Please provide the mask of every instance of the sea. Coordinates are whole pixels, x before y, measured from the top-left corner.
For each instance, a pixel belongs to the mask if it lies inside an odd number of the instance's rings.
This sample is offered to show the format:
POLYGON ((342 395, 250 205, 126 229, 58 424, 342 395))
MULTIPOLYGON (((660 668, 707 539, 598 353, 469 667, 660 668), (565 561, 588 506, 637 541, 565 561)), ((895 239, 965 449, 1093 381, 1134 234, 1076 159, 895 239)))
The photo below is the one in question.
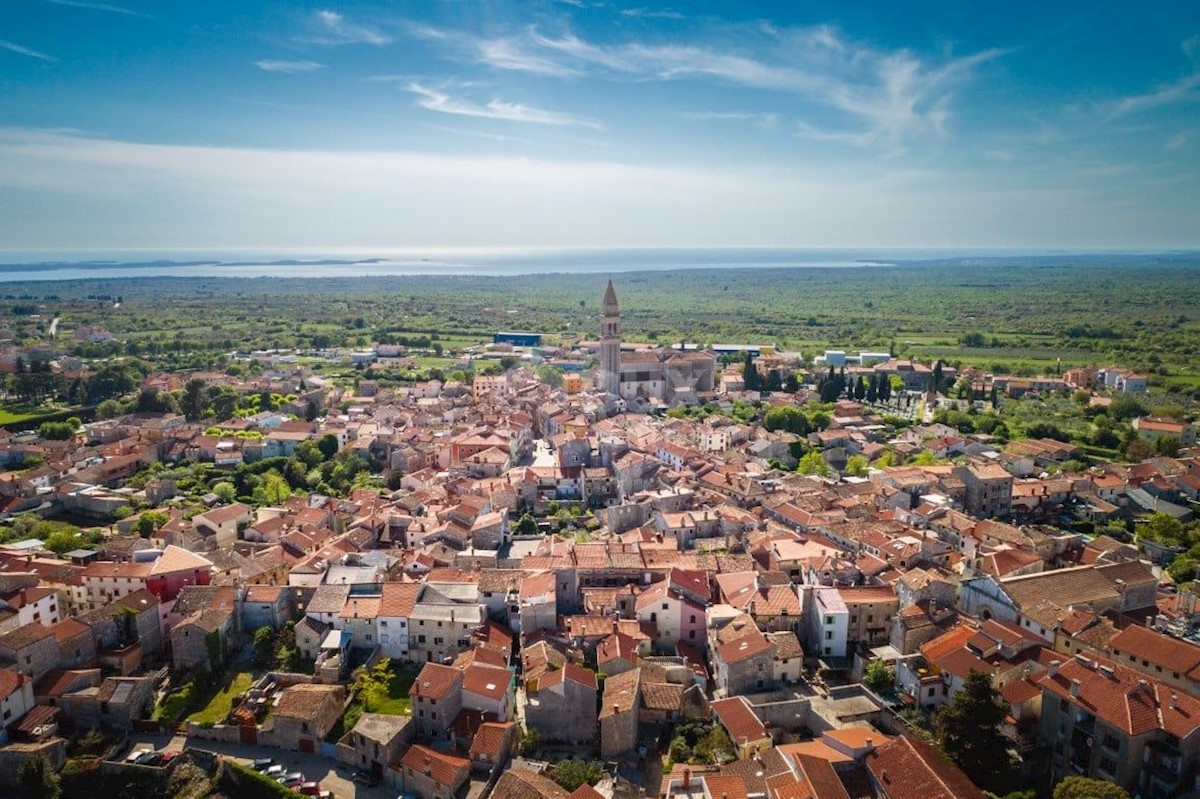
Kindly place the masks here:
POLYGON ((1000 258, 1072 255, 1064 250, 940 248, 661 248, 522 248, 334 250, 212 251, 191 250, 133 251, 0 251, 0 282, 107 278, 184 277, 268 277, 313 278, 420 275, 480 275, 495 276, 562 273, 626 272, 689 269, 736 269, 800 267, 843 268, 890 265, 957 258, 1000 258))

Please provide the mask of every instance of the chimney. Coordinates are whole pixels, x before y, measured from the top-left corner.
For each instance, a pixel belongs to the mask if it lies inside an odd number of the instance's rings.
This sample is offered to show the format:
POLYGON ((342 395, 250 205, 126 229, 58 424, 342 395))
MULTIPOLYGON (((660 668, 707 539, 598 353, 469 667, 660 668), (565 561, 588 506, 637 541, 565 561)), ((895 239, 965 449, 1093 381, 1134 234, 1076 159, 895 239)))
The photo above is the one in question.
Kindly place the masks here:
POLYGON ((865 740, 865 746, 868 751, 872 751, 874 748, 874 742, 872 737, 867 737, 865 740))
POLYGON ((1075 697, 1079 697, 1081 693, 1082 686, 1082 682, 1076 678, 1071 681, 1071 695, 1075 697))
POLYGON ((1178 697, 1175 693, 1170 696, 1170 708, 1173 710, 1178 710, 1178 697))
POLYGON ((690 769, 685 768, 683 774, 682 788, 685 792, 690 788, 691 782, 691 773, 690 769))
POLYGON ((1050 662, 1048 670, 1048 674, 1050 677, 1054 677, 1058 674, 1061 663, 1059 660, 1054 660, 1050 662))
POLYGON ((431 761, 429 758, 424 758, 423 769, 426 776, 430 775, 432 770, 431 761))
POLYGON ((614 703, 613 708, 613 710, 614 714, 619 713, 620 709, 619 703, 618 705, 614 703))

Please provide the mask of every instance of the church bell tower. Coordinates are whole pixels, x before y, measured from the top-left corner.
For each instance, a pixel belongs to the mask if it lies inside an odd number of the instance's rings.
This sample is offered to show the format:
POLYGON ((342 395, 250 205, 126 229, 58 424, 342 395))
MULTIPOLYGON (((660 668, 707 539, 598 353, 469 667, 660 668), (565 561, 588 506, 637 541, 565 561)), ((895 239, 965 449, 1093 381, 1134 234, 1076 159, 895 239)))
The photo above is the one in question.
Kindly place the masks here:
POLYGON ((600 318, 600 359, 597 386, 606 392, 620 396, 620 311, 613 284, 610 278, 604 297, 602 311, 600 318))

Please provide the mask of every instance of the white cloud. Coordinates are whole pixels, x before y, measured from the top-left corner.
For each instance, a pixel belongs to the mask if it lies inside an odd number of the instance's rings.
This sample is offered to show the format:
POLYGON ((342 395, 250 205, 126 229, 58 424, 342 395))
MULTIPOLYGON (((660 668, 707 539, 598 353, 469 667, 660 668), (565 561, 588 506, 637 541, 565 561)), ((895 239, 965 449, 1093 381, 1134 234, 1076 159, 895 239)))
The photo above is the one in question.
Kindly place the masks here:
POLYGON ((511 157, 457 157, 417 152, 272 150, 132 143, 41 131, 0 129, 0 238, 9 248, 272 248, 468 246, 982 246, 1196 246, 1193 205, 1178 200, 1192 190, 1192 183, 1155 187, 1152 193, 1128 192, 1126 204, 1110 205, 1112 193, 1102 181, 1095 187, 1051 185, 1007 190, 972 175, 953 183, 943 174, 847 170, 841 163, 769 168, 655 167, 608 161, 556 161, 511 157))
POLYGON ((482 104, 454 97, 436 89, 429 88, 417 82, 411 82, 406 89, 418 96, 417 104, 428 110, 449 114, 514 122, 558 126, 578 126, 596 129, 603 129, 597 121, 568 114, 495 99, 482 104))
POLYGON ((44 2, 62 6, 101 11, 129 16, 143 16, 131 9, 100 2, 91 2, 91 0, 44 0, 44 2))
POLYGON ((1181 48, 1185 56, 1193 59, 1200 50, 1200 35, 1194 35, 1183 41, 1181 45, 1181 48))
POLYGON ((623 16, 635 18, 656 19, 681 20, 686 16, 680 12, 668 8, 664 9, 654 9, 643 7, 622 9, 619 13, 623 16))
POLYGON ((322 69, 325 65, 312 61, 294 61, 284 60, 265 59, 254 62, 256 66, 265 71, 292 74, 304 73, 322 69))
POLYGON ((349 21, 340 13, 328 10, 318 10, 313 15, 313 23, 317 33, 308 39, 314 43, 340 45, 345 44, 367 44, 378 46, 390 44, 393 40, 391 36, 373 27, 349 21))
POLYGON ((835 28, 828 25, 782 30, 764 24, 753 29, 727 25, 720 36, 721 46, 676 40, 669 43, 629 41, 602 45, 569 32, 552 36, 530 26, 523 34, 481 38, 458 32, 438 31, 438 39, 448 42, 458 54, 493 68, 562 77, 593 74, 621 80, 715 80, 728 84, 787 95, 837 116, 848 135, 838 137, 848 144, 885 146, 892 150, 907 139, 945 133, 952 114, 952 98, 980 66, 1009 52, 995 47, 964 56, 925 60, 907 50, 883 50, 848 40, 835 28))
POLYGON ((1191 131, 1183 131, 1172 136, 1168 139, 1164 146, 1167 151, 1175 151, 1184 147, 1191 140, 1191 131))
POLYGON ((1200 96, 1200 71, 1184 76, 1173 82, 1146 93, 1124 97, 1112 104, 1109 116, 1114 118, 1130 114, 1143 112, 1164 106, 1195 99, 1200 96))
POLYGON ((0 40, 0 49, 4 49, 17 54, 49 62, 57 62, 58 58, 36 50, 5 40, 0 40))

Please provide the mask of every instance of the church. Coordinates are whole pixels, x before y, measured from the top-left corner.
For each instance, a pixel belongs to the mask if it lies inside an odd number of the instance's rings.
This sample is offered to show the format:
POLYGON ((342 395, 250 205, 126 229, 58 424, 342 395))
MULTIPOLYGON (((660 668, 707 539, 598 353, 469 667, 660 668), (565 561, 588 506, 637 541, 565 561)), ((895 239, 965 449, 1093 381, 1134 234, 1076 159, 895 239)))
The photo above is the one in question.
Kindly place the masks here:
POLYGON ((680 351, 669 347, 647 348, 623 354, 621 350, 620 311, 614 286, 610 278, 603 300, 600 321, 599 363, 595 375, 594 384, 597 391, 618 396, 633 407, 646 406, 670 406, 699 403, 712 398, 715 385, 716 357, 711 351, 680 351))

